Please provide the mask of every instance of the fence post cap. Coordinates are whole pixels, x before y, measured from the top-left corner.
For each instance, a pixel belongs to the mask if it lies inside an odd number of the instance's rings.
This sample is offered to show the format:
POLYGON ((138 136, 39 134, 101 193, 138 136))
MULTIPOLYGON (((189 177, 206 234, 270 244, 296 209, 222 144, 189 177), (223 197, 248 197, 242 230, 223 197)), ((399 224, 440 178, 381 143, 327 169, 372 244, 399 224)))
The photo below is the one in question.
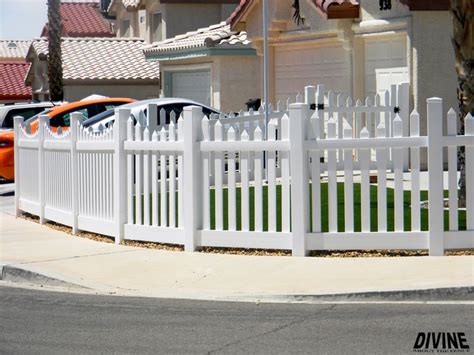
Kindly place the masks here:
POLYGON ((298 109, 308 107, 308 105, 304 103, 293 103, 289 105, 289 108, 292 109, 298 109))
POLYGON ((190 106, 185 106, 183 109, 183 111, 193 111, 197 110, 202 111, 202 107, 194 105, 188 105, 190 106))
POLYGON ((443 100, 441 98, 437 97, 432 97, 427 99, 427 103, 433 103, 442 102, 443 100))
POLYGON ((471 127, 474 123, 474 116, 469 112, 468 112, 464 119, 465 119, 465 123, 466 127, 468 125, 471 127))
POLYGON ((131 109, 127 108, 120 107, 116 107, 114 110, 115 113, 120 112, 131 112, 131 109))

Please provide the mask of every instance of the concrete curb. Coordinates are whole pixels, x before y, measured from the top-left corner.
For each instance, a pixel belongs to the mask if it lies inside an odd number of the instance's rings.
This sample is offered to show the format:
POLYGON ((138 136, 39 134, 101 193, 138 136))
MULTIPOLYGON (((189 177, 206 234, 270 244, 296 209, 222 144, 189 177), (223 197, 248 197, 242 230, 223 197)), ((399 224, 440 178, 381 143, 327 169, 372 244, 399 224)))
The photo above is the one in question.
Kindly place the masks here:
POLYGON ((280 295, 268 296, 264 295, 260 297, 251 296, 251 300, 258 299, 262 302, 270 301, 275 302, 300 303, 335 302, 360 302, 369 301, 374 302, 419 301, 434 301, 445 300, 474 301, 474 287, 470 286, 464 287, 454 287, 407 290, 381 291, 352 293, 332 294, 310 295, 280 295))
POLYGON ((69 288, 78 289, 87 289, 86 287, 69 282, 65 281, 55 277, 49 276, 30 270, 16 266, 10 265, 0 265, 0 280, 18 283, 26 283, 34 285, 57 287, 69 288))
MULTIPOLYGON (((404 302, 413 301, 417 302, 442 301, 465 301, 474 302, 474 287, 470 286, 456 287, 421 289, 386 291, 357 292, 334 294, 311 294, 289 295, 268 295, 210 296, 206 296, 197 294, 193 297, 188 295, 185 296, 177 295, 173 297, 158 295, 151 296, 150 294, 141 295, 134 292, 131 293, 111 292, 117 296, 142 297, 188 299, 214 301, 247 302, 276 303, 310 303, 333 302, 404 302)), ((0 264, 0 280, 7 281, 15 283, 66 289, 76 292, 85 292, 89 291, 103 293, 111 293, 105 290, 99 290, 63 280, 53 275, 47 275, 36 271, 31 268, 24 268, 12 265, 4 265, 0 264)))

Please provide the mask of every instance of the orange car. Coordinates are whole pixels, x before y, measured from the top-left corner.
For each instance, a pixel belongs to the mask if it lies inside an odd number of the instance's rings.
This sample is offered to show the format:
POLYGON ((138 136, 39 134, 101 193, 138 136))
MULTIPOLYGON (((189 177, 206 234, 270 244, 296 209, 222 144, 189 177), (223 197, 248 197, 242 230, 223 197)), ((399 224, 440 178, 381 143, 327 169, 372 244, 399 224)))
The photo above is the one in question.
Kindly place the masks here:
MULTIPOLYGON (((54 107, 41 113, 50 117, 50 124, 53 129, 56 127, 68 127, 70 124, 70 114, 74 112, 78 112, 82 113, 85 119, 92 117, 102 112, 124 104, 136 101, 128 98, 101 98, 74 102, 54 107)), ((14 132, 10 130, 8 131, 0 131, 0 177, 6 180, 14 180, 14 132)), ((39 121, 37 115, 29 119, 32 133, 36 131, 39 121)))

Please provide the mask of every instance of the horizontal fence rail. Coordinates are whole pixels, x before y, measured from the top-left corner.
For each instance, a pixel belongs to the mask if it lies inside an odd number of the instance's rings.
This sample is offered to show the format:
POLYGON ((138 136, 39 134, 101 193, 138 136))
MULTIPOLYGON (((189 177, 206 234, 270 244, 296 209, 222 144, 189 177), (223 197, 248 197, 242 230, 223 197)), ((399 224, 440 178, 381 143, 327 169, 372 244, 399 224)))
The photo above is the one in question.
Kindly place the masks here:
POLYGON ((406 86, 394 87, 391 94, 380 95, 371 101, 353 103, 324 90, 322 86, 306 88, 304 103, 292 103, 286 112, 271 108, 269 123, 265 124, 263 110, 216 117, 204 116, 199 107, 186 107, 180 117, 173 117, 167 125, 147 124, 147 118, 132 120, 129 109, 117 108, 115 114, 115 123, 97 132, 81 126, 81 114, 72 113, 70 129, 52 131, 47 116, 41 116, 36 133, 19 118, 15 119, 15 148, 16 210, 18 215, 23 211, 39 216, 41 223, 50 220, 72 227, 74 233, 84 230, 111 236, 119 243, 124 240, 138 240, 183 245, 189 252, 205 246, 274 249, 288 249, 300 257, 313 250, 429 249, 431 255, 442 255, 446 249, 474 248, 474 119, 470 114, 465 117, 465 135, 458 135, 457 114, 452 109, 444 116, 441 99, 428 99, 428 136, 420 136, 420 115, 415 111, 408 115, 407 108, 397 108, 405 94, 406 86), (466 207, 459 207, 457 151, 461 146, 465 148, 466 180, 466 207), (428 151, 429 194, 421 189, 420 156, 424 149, 428 151), (447 172, 443 171, 443 148, 448 155, 447 172), (447 136, 442 133, 443 121, 447 121, 447 136), (449 189, 444 191, 444 175, 449 189))

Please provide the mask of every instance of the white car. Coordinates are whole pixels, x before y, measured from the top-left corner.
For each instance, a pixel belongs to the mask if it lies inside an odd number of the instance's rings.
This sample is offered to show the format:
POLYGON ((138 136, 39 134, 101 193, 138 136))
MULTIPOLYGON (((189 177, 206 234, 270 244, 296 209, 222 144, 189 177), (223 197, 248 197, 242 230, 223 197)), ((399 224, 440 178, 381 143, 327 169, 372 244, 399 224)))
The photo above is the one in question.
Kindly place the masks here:
POLYGON ((43 102, 38 103, 22 103, 6 104, 0 105, 0 129, 5 130, 9 130, 13 129, 14 116, 22 116, 25 120, 51 107, 52 107, 57 105, 61 103, 43 102))
MULTIPOLYGON (((182 112, 184 107, 193 105, 202 107, 203 113, 208 116, 215 114, 219 115, 220 112, 200 103, 191 100, 179 98, 155 98, 157 99, 152 99, 135 102, 121 106, 120 108, 127 108, 131 110, 131 116, 135 121, 139 120, 141 121, 147 114, 147 110, 148 104, 156 104, 157 106, 158 117, 154 118, 158 124, 159 122, 160 111, 164 109, 166 124, 169 124, 173 111, 177 120, 182 112)), ((114 121, 114 110, 109 110, 88 119, 83 122, 83 127, 92 127, 93 132, 98 132, 101 125, 105 128, 110 126, 114 121)))

